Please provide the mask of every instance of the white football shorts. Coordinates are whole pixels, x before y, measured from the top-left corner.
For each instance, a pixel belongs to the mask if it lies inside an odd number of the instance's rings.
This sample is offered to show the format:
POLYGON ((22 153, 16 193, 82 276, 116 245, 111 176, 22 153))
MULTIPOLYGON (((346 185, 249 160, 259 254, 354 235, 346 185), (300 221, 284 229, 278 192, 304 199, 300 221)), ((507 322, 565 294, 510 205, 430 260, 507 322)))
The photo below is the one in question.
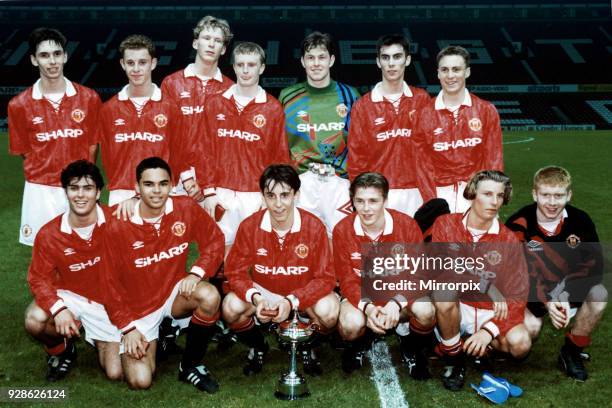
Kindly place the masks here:
POLYGON ((470 207, 470 201, 465 199, 463 196, 463 193, 467 185, 466 181, 461 181, 455 184, 444 186, 440 186, 436 187, 437 193, 437 197, 445 199, 447 201, 451 213, 465 213, 470 207))
POLYGON ((26 181, 25 183, 23 196, 21 218, 19 242, 25 245, 33 246, 36 235, 43 226, 54 218, 68 210, 68 203, 65 191, 62 187, 58 187, 32 183, 26 181))
POLYGON ((218 224, 225 237, 225 246, 234 244, 237 231, 240 224, 243 220, 262 208, 263 198, 261 192, 243 192, 217 187, 216 194, 219 202, 226 210, 218 224))
POLYGON ((418 188, 412 188, 410 189, 390 189, 389 192, 387 202, 387 207, 401 212, 413 217, 416 211, 420 208, 423 203, 423 200, 419 191, 418 188))

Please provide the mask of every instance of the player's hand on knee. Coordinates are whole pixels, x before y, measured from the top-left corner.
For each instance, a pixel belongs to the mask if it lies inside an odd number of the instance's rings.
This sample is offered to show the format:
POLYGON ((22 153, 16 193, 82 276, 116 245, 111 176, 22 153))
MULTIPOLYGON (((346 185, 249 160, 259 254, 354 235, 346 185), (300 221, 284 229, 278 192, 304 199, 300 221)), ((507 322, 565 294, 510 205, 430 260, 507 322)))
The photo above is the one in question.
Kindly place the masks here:
POLYGON ((463 347, 465 353, 477 357, 482 357, 485 353, 489 344, 491 343, 492 337, 490 333, 486 330, 480 329, 466 340, 463 347))
POLYGON ((116 208, 112 215, 119 219, 126 221, 128 220, 134 215, 136 203, 138 202, 138 198, 133 197, 119 203, 116 208))
POLYGON ((135 359, 139 359, 143 358, 146 354, 147 349, 149 345, 142 333, 138 329, 134 329, 123 336, 122 341, 124 346, 124 350, 127 355, 135 359))
POLYGON ((196 199, 196 197, 203 198, 203 195, 201 194, 201 190, 194 178, 190 178, 188 179, 183 181, 183 186, 188 195, 193 198, 196 199))
POLYGON ((278 310, 277 315, 271 320, 276 323, 280 323, 288 319, 290 313, 292 309, 291 302, 286 298, 284 298, 272 307, 276 308, 278 310))
POLYGON ((566 302, 553 301, 549 301, 546 305, 551 321, 551 322, 556 329, 560 329, 566 327, 569 321, 569 304, 566 302))
POLYGON ((189 274, 189 275, 182 279, 179 286, 179 294, 189 299, 196 288, 198 284, 201 280, 201 278, 193 274, 189 274))
POLYGON ((390 301, 381 309, 380 313, 382 318, 382 327, 386 330, 396 327, 399 321, 400 313, 400 305, 394 301, 390 301))
POLYGON ((66 308, 58 313, 54 318, 55 327, 58 334, 64 337, 68 338, 72 338, 73 336, 80 337, 79 325, 74 315, 70 310, 66 308))
POLYGON ((267 323, 271 321, 273 316, 271 312, 277 313, 277 310, 272 307, 268 301, 262 298, 256 305, 256 315, 258 319, 261 323, 267 323))
POLYGON ((497 288, 494 284, 491 284, 487 292, 488 296, 493 300, 494 312, 494 316, 496 319, 503 320, 507 319, 508 315, 508 306, 505 298, 497 288))
POLYGON ((383 325, 383 316, 381 316, 381 308, 372 304, 368 304, 365 309, 366 321, 366 325, 373 331, 378 334, 385 334, 385 329, 383 325))

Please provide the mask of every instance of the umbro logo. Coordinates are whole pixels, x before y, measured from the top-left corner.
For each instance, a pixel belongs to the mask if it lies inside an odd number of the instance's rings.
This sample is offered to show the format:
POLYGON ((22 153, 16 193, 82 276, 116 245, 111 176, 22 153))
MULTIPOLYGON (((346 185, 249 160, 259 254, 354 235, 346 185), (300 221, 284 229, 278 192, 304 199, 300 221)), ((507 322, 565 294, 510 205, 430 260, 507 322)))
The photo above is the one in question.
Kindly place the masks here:
POLYGON ((225 115, 223 114, 218 114, 216 117, 217 120, 220 121, 224 121, 225 119, 225 115))
POLYGON ((66 248, 64 251, 65 256, 67 256, 75 254, 77 252, 72 248, 66 248))
POLYGON ((182 91, 180 94, 180 98, 182 99, 186 98, 190 98, 191 97, 191 93, 188 91, 182 91))
POLYGON ((267 250, 264 248, 259 248, 257 251, 257 255, 260 256, 267 256, 268 254, 267 250))
POLYGON ((144 247, 144 242, 140 241, 135 241, 132 245, 132 246, 134 250, 139 249, 144 247))
POLYGON ((442 128, 437 128, 433 130, 433 134, 437 136, 442 134, 443 132, 444 134, 444 129, 442 128))
POLYGON ((38 124, 42 124, 44 122, 42 117, 38 116, 35 116, 32 120, 32 124, 36 125, 38 124))
POLYGON ((381 125, 385 123, 385 119, 382 117, 377 117, 379 118, 375 118, 374 123, 374 125, 381 125))
POLYGON ((361 257, 361 253, 357 252, 355 252, 351 254, 351 260, 359 260, 363 259, 361 257))
POLYGON ((125 120, 120 118, 114 121, 114 125, 117 126, 121 126, 125 125, 125 120))
POLYGON ((534 240, 530 240, 527 244, 528 249, 531 251, 542 251, 545 249, 542 247, 542 243, 534 240))

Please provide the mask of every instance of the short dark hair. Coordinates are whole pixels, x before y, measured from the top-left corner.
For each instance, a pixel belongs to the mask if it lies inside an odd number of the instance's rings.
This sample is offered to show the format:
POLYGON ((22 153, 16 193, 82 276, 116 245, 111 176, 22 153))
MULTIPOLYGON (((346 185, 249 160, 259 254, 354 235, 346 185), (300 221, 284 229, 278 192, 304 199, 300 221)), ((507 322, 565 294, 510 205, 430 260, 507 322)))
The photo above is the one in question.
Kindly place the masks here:
POLYGON ((136 179, 138 183, 141 180, 143 172, 146 170, 159 168, 167 171, 167 173, 171 179, 172 175, 170 167, 166 161, 159 157, 150 157, 143 160, 137 165, 136 170, 136 179))
POLYGON ((80 180, 82 178, 91 178, 98 190, 102 190, 105 184, 99 168, 93 163, 86 160, 78 160, 69 164, 62 170, 60 178, 62 187, 65 189, 69 186, 70 182, 74 179, 80 180))
POLYGON ((358 188, 367 188, 372 187, 380 190, 382 194, 384 199, 387 199, 389 190, 389 185, 388 181, 385 176, 380 173, 376 172, 366 172, 358 175, 352 182, 349 190, 351 202, 353 201, 355 195, 358 188))
POLYGON ((134 34, 127 37, 120 43, 119 48, 119 54, 122 59, 126 50, 131 49, 146 49, 152 58, 156 58, 156 49, 154 44, 152 40, 148 37, 144 35, 138 34, 134 34))
POLYGON ((292 166, 285 164, 271 164, 263 172, 259 180, 260 191, 265 194, 265 190, 271 191, 277 183, 283 183, 287 185, 297 193, 301 185, 301 181, 297 172, 292 166))
POLYGON ((66 37, 58 30, 53 28, 39 27, 34 30, 30 33, 28 41, 29 45, 29 51, 31 55, 35 56, 36 54, 37 48, 40 43, 46 41, 50 41, 60 46, 64 51, 67 41, 66 37))
POLYGON ((376 54, 379 58, 382 47, 390 46, 397 44, 401 46, 404 50, 406 57, 410 56, 410 44, 408 40, 403 35, 399 34, 391 34, 385 35, 380 37, 377 41, 376 48, 376 54))
POLYGON ((464 47, 451 45, 444 48, 437 54, 436 60, 438 65, 440 61, 443 57, 453 55, 457 55, 463 58, 465 62, 466 68, 470 67, 470 54, 464 47))
POLYGON ((238 42, 232 51, 231 58, 231 64, 234 65, 235 61, 237 55, 247 55, 252 54, 258 56, 261 64, 265 65, 266 60, 266 56, 265 51, 261 46, 255 43, 251 42, 238 42))
POLYGON ((316 47, 322 47, 326 49, 330 55, 335 55, 335 46, 331 35, 327 33, 322 33, 318 31, 314 31, 306 36, 303 40, 301 44, 301 55, 304 56, 307 52, 316 47))
POLYGON ((473 175, 468 182, 466 187, 463 193, 463 197, 468 200, 472 200, 475 199, 478 186, 480 182, 488 180, 500 183, 503 183, 504 187, 503 206, 509 203, 512 195, 512 186, 510 177, 498 170, 482 170, 473 175))

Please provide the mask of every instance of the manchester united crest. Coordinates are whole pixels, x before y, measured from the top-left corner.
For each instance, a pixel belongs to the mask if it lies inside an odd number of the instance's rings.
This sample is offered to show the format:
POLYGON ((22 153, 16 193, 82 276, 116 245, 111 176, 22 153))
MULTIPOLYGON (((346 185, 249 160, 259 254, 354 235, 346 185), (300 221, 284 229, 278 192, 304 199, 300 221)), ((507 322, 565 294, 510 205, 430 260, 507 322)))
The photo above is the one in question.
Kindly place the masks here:
POLYGON ((82 110, 77 108, 78 109, 74 109, 71 113, 71 119, 77 123, 81 123, 84 119, 85 118, 85 114, 82 110))
POLYGON ((501 255, 498 251, 494 250, 490 251, 488 251, 484 256, 484 257, 490 265, 495 265, 499 264, 502 260, 502 256, 501 255))
POLYGON ((579 245, 581 241, 579 237, 577 235, 573 234, 572 234, 568 236, 566 240, 567 245, 571 248, 574 249, 579 245))
POLYGON ((307 257, 308 256, 309 248, 305 244, 301 243, 295 247, 295 252, 297 256, 303 259, 307 257))
POLYGON ((258 128, 262 128, 266 123, 266 119, 264 115, 263 114, 259 114, 253 117, 253 124, 258 128))
POLYGON ((404 245, 400 244, 394 244, 391 248, 391 250, 390 251, 393 256, 399 255, 403 255, 405 254, 405 250, 404 245))
POLYGON ((28 225, 26 224, 22 226, 22 233, 24 237, 29 237, 32 233, 32 228, 28 225))
POLYGON ((414 120, 414 116, 416 112, 416 110, 414 109, 409 111, 409 118, 412 122, 414 120))
POLYGON ((477 118, 472 118, 468 123, 469 128, 473 131, 476 132, 480 131, 482 128, 482 122, 477 118))
POLYGON ((174 234, 175 235, 179 237, 183 236, 186 230, 186 228, 185 223, 181 222, 182 221, 178 221, 174 223, 171 229, 174 234))
POLYGON ((336 111, 338 115, 342 118, 344 118, 346 117, 348 113, 348 109, 346 105, 343 103, 341 103, 336 106, 336 111))
POLYGON ((168 122, 168 121, 167 117, 163 114, 159 114, 154 117, 154 123, 158 128, 162 128, 166 126, 168 122))

